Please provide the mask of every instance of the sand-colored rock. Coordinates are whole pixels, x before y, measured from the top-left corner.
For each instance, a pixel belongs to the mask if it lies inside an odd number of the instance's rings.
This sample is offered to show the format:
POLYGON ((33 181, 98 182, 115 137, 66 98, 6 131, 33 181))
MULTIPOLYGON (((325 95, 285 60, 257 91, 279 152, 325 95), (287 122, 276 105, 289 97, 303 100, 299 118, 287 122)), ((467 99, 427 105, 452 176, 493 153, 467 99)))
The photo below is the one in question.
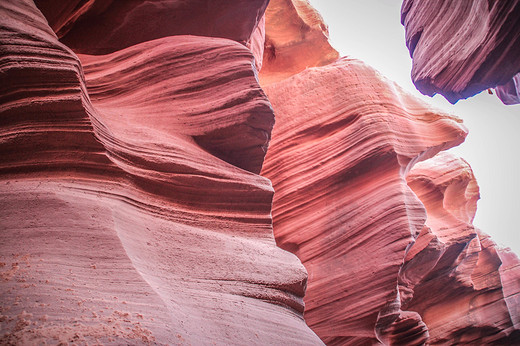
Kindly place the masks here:
POLYGON ((0 162, 0 339, 2 344, 80 343, 136 344, 322 344, 302 318, 306 271, 295 256, 276 247, 271 224, 272 187, 268 180, 247 170, 259 171, 273 117, 270 106, 255 77, 252 53, 240 44, 226 39, 178 36, 146 42, 107 56, 80 56, 86 70, 86 79, 77 57, 58 40, 32 1, 1 2, 1 79, 2 83, 0 162))
MULTIPOLYGON (((279 246, 297 254, 309 272, 305 316, 307 323, 327 344, 358 344, 366 342, 387 341, 387 333, 399 315, 397 278, 408 246, 421 230, 426 217, 424 207, 409 188, 405 179, 407 173, 417 160, 427 159, 442 150, 461 143, 467 132, 457 118, 438 113, 414 98, 361 62, 345 58, 329 65, 308 69, 294 76, 264 88, 275 110, 276 122, 262 174, 271 179, 276 192, 273 201, 274 232, 279 246)), ((401 316, 399 323, 407 325, 413 315, 401 316)))
POLYGON ((413 61, 412 78, 418 90, 427 95, 441 94, 449 101, 454 103, 461 99, 470 97, 484 90, 509 83, 515 74, 520 73, 520 0, 503 1, 499 0, 479 1, 453 1, 403 0, 401 21, 406 29, 406 43, 413 61))

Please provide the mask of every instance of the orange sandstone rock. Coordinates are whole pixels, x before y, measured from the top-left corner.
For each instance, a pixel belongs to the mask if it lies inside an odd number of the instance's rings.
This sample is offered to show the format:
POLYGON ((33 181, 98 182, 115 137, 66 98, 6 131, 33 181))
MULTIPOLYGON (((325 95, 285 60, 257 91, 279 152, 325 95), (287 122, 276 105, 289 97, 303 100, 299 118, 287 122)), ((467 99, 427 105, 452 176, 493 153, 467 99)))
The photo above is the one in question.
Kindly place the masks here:
POLYGON ((262 85, 267 85, 298 73, 309 67, 322 66, 339 59, 339 53, 331 47, 328 41, 328 28, 320 14, 305 0, 271 0, 265 14, 267 26, 266 30, 263 63, 260 79, 262 85))

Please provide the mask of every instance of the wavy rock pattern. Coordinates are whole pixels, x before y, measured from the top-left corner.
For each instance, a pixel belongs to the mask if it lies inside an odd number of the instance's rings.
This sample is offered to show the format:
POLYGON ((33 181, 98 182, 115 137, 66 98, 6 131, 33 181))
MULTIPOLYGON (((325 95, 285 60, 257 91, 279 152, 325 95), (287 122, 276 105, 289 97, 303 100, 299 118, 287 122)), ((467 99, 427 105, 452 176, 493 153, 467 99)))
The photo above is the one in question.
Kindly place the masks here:
POLYGON ((160 0, 156 1, 136 0, 123 1, 103 0, 60 0, 56 1, 36 0, 37 5, 48 19, 51 27, 57 32, 60 40, 76 52, 88 54, 104 54, 111 53, 136 44, 167 36, 180 35, 191 35, 227 38, 243 43, 248 43, 263 15, 269 0, 236 0, 232 1, 222 0, 160 0))
POLYGON ((520 73, 520 0, 504 1, 497 0, 483 1, 442 1, 404 0, 402 7, 402 22, 406 30, 406 43, 413 61, 412 78, 418 90, 427 95, 442 94, 449 101, 454 103, 461 99, 470 97, 484 90, 509 83, 515 74, 520 73))
POLYGON ((409 185, 425 205, 428 216, 424 227, 416 241, 406 255, 399 277, 402 306, 419 313, 428 328, 431 344, 515 344, 520 342, 517 298, 519 290, 520 270, 518 258, 512 252, 497 247, 488 236, 474 228, 471 223, 475 215, 477 201, 479 197, 478 186, 470 167, 466 162, 446 153, 442 153, 432 159, 419 163, 413 168, 408 177, 409 185))
MULTIPOLYGON (((470 168, 464 161, 435 153, 463 142, 467 131, 457 118, 434 111, 359 61, 340 58, 327 41, 327 27, 305 0, 273 0, 264 17, 267 1, 142 1, 36 1, 42 12, 29 0, 0 2, 0 153, 0 344, 76 343, 151 344, 318 344, 430 344, 520 343, 519 259, 472 226, 479 190, 470 168), (305 319, 319 337, 303 321, 307 272, 297 257, 275 246, 271 214, 278 245, 298 255, 309 272, 305 319), (262 172, 274 182, 259 175, 272 132, 274 136, 262 172), (77 55, 57 38, 83 54, 77 55), (278 122, 273 131, 274 108, 278 122)), ((518 37, 504 29, 515 25, 514 18, 496 26, 488 47, 498 60, 505 61, 518 37)), ((487 2, 470 8, 484 21, 507 12, 516 13, 516 2, 487 2)), ((515 101, 516 84, 496 88, 500 98, 515 101)), ((494 76, 495 62, 476 66, 475 76, 494 76)), ((412 0, 403 5, 403 19, 420 10, 412 0)), ((456 77, 474 89, 470 72, 456 77)), ((469 10, 465 5, 450 9, 469 10)))
POLYGON ((104 152, 104 148, 95 138, 89 116, 94 111, 89 103, 78 58, 65 46, 58 42, 53 32, 45 23, 45 19, 29 0, 28 1, 2 2, 0 9, 2 16, 2 25, 0 29, 1 61, 0 69, 1 91, 0 98, 1 126, 1 151, 0 172, 7 173, 64 170, 110 170, 112 166, 104 152))
MULTIPOLYGON (((292 77, 264 88, 273 106, 277 118, 272 140, 262 173, 272 180, 276 192, 273 202, 274 230, 278 245, 296 254, 309 271, 305 318, 310 327, 328 344, 356 344, 386 340, 388 331, 399 316, 397 277, 408 245, 422 228, 426 215, 422 205, 409 188, 405 179, 406 174, 416 161, 429 158, 439 151, 461 143, 467 134, 459 119, 436 113, 367 66, 355 60, 343 59, 329 65, 308 69, 292 77)), ((407 326, 412 317, 411 312, 397 322, 407 326)))
MULTIPOLYGON (((181 140, 185 136, 216 156, 239 167, 256 173, 260 172, 274 122, 272 108, 257 81, 251 52, 242 45, 232 41, 214 38, 187 36, 174 36, 140 44, 106 56, 94 56, 80 55, 85 72, 90 97, 103 119, 117 139, 140 145, 152 142, 160 148, 169 136, 171 141, 181 140)), ((180 144, 178 150, 184 150, 180 144)), ((107 143, 107 148, 114 145, 107 143)))
POLYGON ((305 324, 302 317, 306 271, 295 256, 276 247, 272 233, 270 210, 273 191, 269 181, 252 172, 260 169, 273 118, 271 108, 256 79, 252 55, 243 45, 226 39, 178 36, 149 41, 106 56, 80 56, 86 71, 86 83, 77 56, 61 44, 31 1, 1 2, 1 101, 0 228, 0 339, 2 344, 68 343, 157 344, 321 344, 320 340, 305 324))

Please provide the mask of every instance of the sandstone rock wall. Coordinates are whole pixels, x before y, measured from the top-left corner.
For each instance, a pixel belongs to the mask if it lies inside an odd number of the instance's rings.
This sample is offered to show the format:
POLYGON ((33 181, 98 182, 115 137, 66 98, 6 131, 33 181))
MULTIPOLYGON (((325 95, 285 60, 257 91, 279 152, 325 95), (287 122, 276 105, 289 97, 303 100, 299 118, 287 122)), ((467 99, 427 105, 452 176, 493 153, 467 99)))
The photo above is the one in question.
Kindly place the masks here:
MULTIPOLYGON (((468 132, 458 118, 430 108, 360 61, 342 57, 327 43, 328 30, 320 15, 304 0, 271 0, 242 1, 111 1, 79 0, 71 1, 16 0, 0 2, 0 154, 0 344, 78 343, 83 344, 323 344, 432 344, 519 343, 519 293, 520 261, 512 252, 501 249, 472 225, 479 189, 467 162, 440 152, 461 143, 468 132)), ((412 11, 432 11, 409 0, 403 6, 403 19, 410 21, 412 11)), ((486 11, 505 13, 512 3, 489 2, 486 11)), ((473 90, 471 73, 456 76, 465 90, 473 90)), ((514 101, 515 89, 506 84, 500 98, 514 101)), ((495 78, 494 65, 485 65, 487 75, 495 78)), ((516 38, 497 26, 510 43, 516 38)), ((492 41, 486 49, 498 52, 492 41)))
POLYGON ((275 111, 277 119, 270 147, 262 173, 272 181, 276 192, 273 202, 274 230, 278 245, 297 254, 309 271, 305 318, 310 327, 328 344, 356 344, 386 340, 385 330, 399 312, 397 278, 409 245, 422 229, 426 216, 424 207, 407 185, 406 175, 415 162, 431 157, 441 150, 462 143, 467 133, 458 119, 435 112, 388 81, 371 68, 356 60, 342 59, 332 64, 309 69, 283 81, 264 87, 275 111))
MULTIPOLYGON (((1 344, 78 343, 146 344, 322 344, 301 318, 307 273, 295 256, 275 246, 270 217, 273 190, 268 180, 254 173, 260 170, 273 123, 273 111, 257 81, 253 54, 242 44, 225 38, 189 36, 133 37, 128 31, 122 36, 145 41, 107 55, 80 55, 80 59, 59 41, 36 6, 29 0, 0 3, 1 21, 2 134, 1 149, 0 283, 1 344)), ((255 24, 265 8, 265 2, 248 2, 247 6, 227 3, 233 11, 240 10, 242 20, 255 24)), ((50 18, 50 23, 66 23, 69 35, 81 28, 80 20, 50 18)), ((77 44, 104 43, 90 31, 77 44)), ((114 31, 112 50, 135 43, 120 40, 114 31)), ((97 19, 107 18, 113 12, 109 9, 97 19)), ((81 24, 90 17, 81 15, 81 24)))
POLYGON ((428 327, 430 337, 429 342, 433 344, 515 344, 519 341, 518 308, 508 303, 518 293, 511 294, 511 290, 518 290, 515 283, 508 281, 506 271, 519 279, 518 258, 508 250, 497 247, 489 237, 471 224, 474 217, 479 196, 478 186, 470 167, 465 161, 443 152, 432 159, 417 164, 408 176, 408 183, 424 204, 428 216, 423 229, 405 257, 405 262, 399 274, 399 281, 402 305, 408 309, 419 313, 428 327), (511 258, 511 263, 506 262, 501 258, 511 258))
MULTIPOLYGON (((272 180, 275 193, 273 204, 274 232, 279 246, 298 255, 309 272, 305 316, 306 321, 328 345, 386 344, 451 344, 518 343, 518 308, 513 305, 520 287, 511 278, 520 278, 517 257, 507 250, 500 249, 484 234, 472 226, 479 196, 477 184, 468 163, 447 154, 433 155, 463 142, 467 132, 459 119, 433 109, 406 93, 361 62, 346 58, 324 65, 318 63, 299 73, 272 81, 268 67, 277 63, 265 55, 261 81, 275 111, 276 121, 262 173, 272 180)), ((266 37, 281 29, 277 23, 266 20, 266 37)))

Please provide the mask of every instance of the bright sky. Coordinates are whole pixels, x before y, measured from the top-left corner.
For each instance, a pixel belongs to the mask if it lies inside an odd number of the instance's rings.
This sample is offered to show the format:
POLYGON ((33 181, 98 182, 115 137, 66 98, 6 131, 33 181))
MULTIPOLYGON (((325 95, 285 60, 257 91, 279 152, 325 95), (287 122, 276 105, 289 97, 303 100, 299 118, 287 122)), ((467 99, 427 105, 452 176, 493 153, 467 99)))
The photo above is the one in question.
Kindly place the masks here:
POLYGON ((411 60, 405 44, 404 29, 400 23, 400 12, 401 0, 310 0, 311 4, 321 13, 329 27, 331 45, 343 56, 347 55, 364 61, 421 99, 463 119, 470 132, 464 144, 450 151, 468 161, 472 167, 480 187, 481 199, 479 203, 474 225, 492 236, 498 244, 512 248, 516 254, 520 254, 520 240, 519 223, 517 218, 520 214, 520 156, 518 152, 520 145, 520 105, 506 106, 501 103, 496 96, 484 92, 467 100, 462 100, 453 106, 440 95, 431 98, 420 94, 415 88, 410 79, 411 60))

